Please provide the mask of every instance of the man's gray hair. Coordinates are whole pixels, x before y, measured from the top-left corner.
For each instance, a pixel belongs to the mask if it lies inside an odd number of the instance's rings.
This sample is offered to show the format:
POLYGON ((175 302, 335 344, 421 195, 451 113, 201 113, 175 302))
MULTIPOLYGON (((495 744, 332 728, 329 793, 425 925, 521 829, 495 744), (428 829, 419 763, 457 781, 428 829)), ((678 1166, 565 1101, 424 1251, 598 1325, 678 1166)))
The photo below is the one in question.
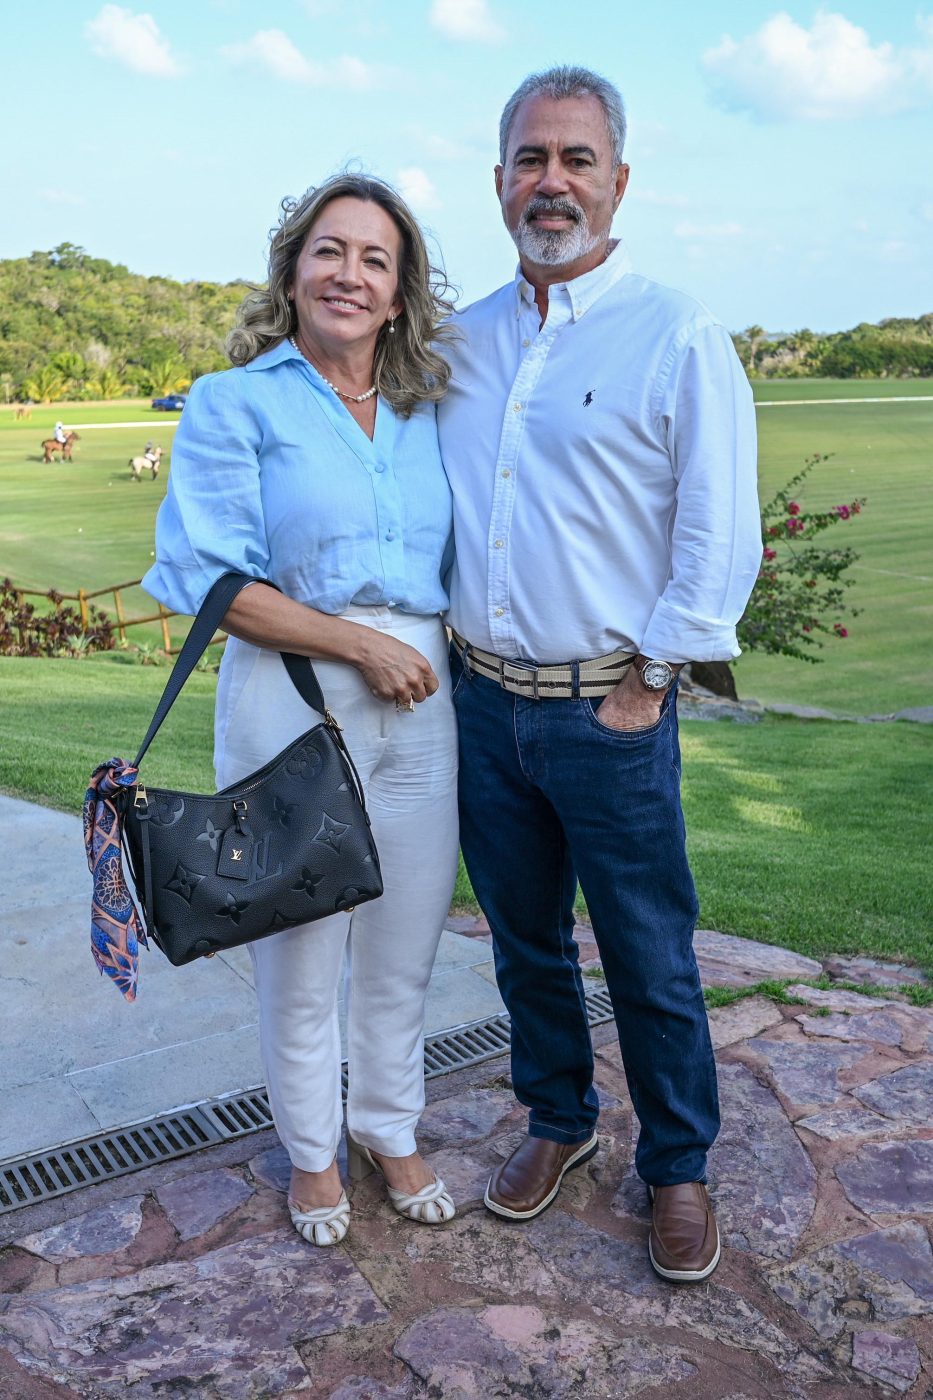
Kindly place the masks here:
POLYGON ((504 164, 510 131, 519 107, 526 100, 541 95, 556 99, 592 96, 598 100, 604 112, 613 148, 615 164, 622 164, 627 126, 623 101, 618 89, 606 79, 586 68, 577 66, 558 66, 542 72, 532 74, 525 78, 506 103, 500 121, 500 163, 504 164))

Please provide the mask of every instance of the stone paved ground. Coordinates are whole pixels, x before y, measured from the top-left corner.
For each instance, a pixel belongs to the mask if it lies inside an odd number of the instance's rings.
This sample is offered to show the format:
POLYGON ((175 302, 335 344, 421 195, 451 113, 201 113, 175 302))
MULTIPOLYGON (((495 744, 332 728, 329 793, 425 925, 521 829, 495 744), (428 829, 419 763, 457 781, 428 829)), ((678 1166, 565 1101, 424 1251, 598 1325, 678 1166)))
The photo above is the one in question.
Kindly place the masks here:
MULTIPOLYGON (((719 1270, 706 1285, 675 1288, 654 1278, 646 1257, 648 1210, 632 1166, 634 1119, 611 1026, 594 1032, 602 1108, 599 1155, 568 1178, 555 1206, 528 1225, 509 1225, 490 1216, 480 1202, 489 1171, 520 1139, 524 1120, 511 1095, 505 1058, 430 1083, 421 1145, 460 1202, 459 1218, 441 1230, 413 1225, 395 1216, 375 1175, 352 1189, 353 1223, 343 1246, 315 1251, 292 1231, 283 1203, 288 1161, 271 1131, 0 1218, 0 1396, 13 1400, 129 1396, 136 1400, 305 1400, 461 1400, 626 1397, 650 1393, 693 1400, 933 1396, 933 1010, 910 1006, 896 990, 898 973, 889 969, 890 992, 882 996, 797 986, 803 1004, 781 1005, 755 995, 710 1013, 721 1081, 724 1126, 711 1160, 711 1181, 726 1246, 719 1270)), ((775 948, 760 954, 769 970, 735 964, 732 940, 699 933, 698 948, 710 979, 753 982, 765 975, 813 976, 806 961, 775 948)))

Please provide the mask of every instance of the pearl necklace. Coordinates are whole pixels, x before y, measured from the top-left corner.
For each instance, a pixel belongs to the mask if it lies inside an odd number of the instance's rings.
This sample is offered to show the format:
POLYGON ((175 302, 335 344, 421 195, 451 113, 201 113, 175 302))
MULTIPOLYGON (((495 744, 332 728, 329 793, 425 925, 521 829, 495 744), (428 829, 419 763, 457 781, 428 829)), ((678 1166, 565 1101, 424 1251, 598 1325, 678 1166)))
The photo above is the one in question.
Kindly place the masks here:
MULTIPOLYGON (((339 396, 356 403, 363 403, 377 393, 375 385, 362 394, 358 395, 352 395, 340 389, 322 374, 320 370, 316 370, 324 382, 339 396)), ((295 337, 291 336, 287 338, 295 350, 304 358, 308 358, 300 348, 295 337)))

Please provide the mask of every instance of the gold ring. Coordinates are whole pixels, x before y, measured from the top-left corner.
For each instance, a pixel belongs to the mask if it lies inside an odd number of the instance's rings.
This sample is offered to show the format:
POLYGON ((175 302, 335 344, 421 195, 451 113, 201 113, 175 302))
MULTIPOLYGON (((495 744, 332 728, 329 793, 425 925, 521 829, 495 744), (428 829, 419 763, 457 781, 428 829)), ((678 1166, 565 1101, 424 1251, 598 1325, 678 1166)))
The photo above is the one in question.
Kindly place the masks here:
POLYGON ((415 708, 415 704, 413 696, 409 695, 408 701, 403 703, 396 698, 395 705, 397 712, 413 712, 415 708))

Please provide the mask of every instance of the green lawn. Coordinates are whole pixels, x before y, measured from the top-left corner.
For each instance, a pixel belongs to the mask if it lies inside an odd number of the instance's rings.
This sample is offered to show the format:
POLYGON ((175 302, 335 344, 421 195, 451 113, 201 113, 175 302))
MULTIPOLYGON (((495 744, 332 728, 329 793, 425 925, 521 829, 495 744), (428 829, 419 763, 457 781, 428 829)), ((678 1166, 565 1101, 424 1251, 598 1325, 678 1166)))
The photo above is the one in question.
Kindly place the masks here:
POLYGON ((37 428, 40 438, 48 435, 48 430, 60 419, 68 429, 73 427, 80 431, 82 425, 93 423, 138 422, 163 423, 167 420, 177 420, 179 413, 151 410, 149 399, 125 399, 90 403, 63 403, 33 407, 31 418, 25 422, 15 418, 15 405, 0 405, 0 433, 8 430, 19 431, 24 427, 35 436, 37 428))
MULTIPOLYGON (((80 437, 73 463, 42 464, 39 445, 55 418, 55 409, 35 409, 30 425, 13 424, 9 412, 0 413, 0 578, 8 574, 18 586, 43 591, 53 586, 68 594, 80 587, 91 590, 140 578, 153 559, 155 515, 165 492, 176 416, 141 411, 137 402, 101 407, 60 411, 64 422, 77 424, 80 437), (134 483, 127 463, 130 456, 141 453, 149 437, 166 448, 162 471, 155 481, 147 474, 134 483), (135 429, 81 427, 86 422, 140 421, 151 419, 153 425, 135 429), (42 417, 50 419, 44 428, 35 421, 42 417)), ((128 617, 150 616, 155 610, 152 599, 137 587, 124 594, 124 608, 128 617)), ((131 630, 130 637, 156 641, 162 636, 157 626, 131 630)), ((176 643, 184 636, 189 621, 174 621, 171 630, 176 643)), ((97 600, 113 615, 111 598, 97 600)))
MULTIPOLYGON (((685 725, 684 795, 704 925, 820 953, 835 950, 904 958, 933 970, 930 898, 924 883, 929 836, 921 803, 931 775, 931 732, 921 727, 809 724, 770 717, 758 726, 685 725)), ((930 625, 933 608, 933 471, 933 404, 922 401, 933 389, 929 381, 790 381, 757 381, 755 398, 787 406, 759 408, 762 492, 770 493, 816 451, 835 454, 812 476, 805 500, 816 506, 868 496, 866 511, 828 536, 862 551, 851 601, 864 609, 845 641, 827 642, 822 665, 748 655, 737 666, 739 693, 768 701, 798 701, 858 715, 932 703, 930 625), (903 396, 918 402, 819 405, 811 400, 903 396)), ((154 518, 169 474, 133 484, 126 462, 152 436, 170 452, 174 427, 139 401, 36 410, 25 427, 0 409, 0 572, 24 587, 92 588, 140 577, 152 558, 154 518), (83 435, 74 465, 41 465, 38 444, 59 415, 83 435), (143 421, 142 429, 96 428, 91 423, 143 421)), ((0 788, 76 812, 92 764, 116 752, 133 756, 167 673, 114 656, 61 662, 0 659, 0 788)), ((213 676, 193 676, 146 768, 149 781, 209 788, 213 676)), ((125 601, 134 616, 152 604, 139 589, 125 601)), ((177 639, 187 627, 182 619, 172 626, 177 639)), ((457 897, 471 898, 463 876, 457 897)))
MULTIPOLYGON (((933 899, 928 878, 929 823, 923 805, 933 771, 933 738, 927 729, 909 725, 867 726, 806 722, 772 717, 755 726, 684 724, 684 792, 692 857, 701 899, 701 925, 782 944, 817 957, 832 950, 903 959, 933 971, 933 899)), ((146 728, 168 671, 132 664, 128 657, 52 661, 0 658, 0 789, 77 812, 91 767, 112 754, 132 758, 146 728)), ((146 780, 197 790, 210 789, 214 675, 193 675, 145 764, 146 780)), ((461 873, 457 901, 469 904, 472 894, 461 873)))
POLYGON ((933 397, 933 379, 882 379, 848 380, 812 378, 791 379, 756 379, 751 383, 756 402, 779 400, 785 402, 800 399, 813 400, 875 397, 884 398, 909 397, 933 397))
POLYGON ((799 470, 805 458, 818 451, 834 455, 815 469, 802 497, 809 506, 824 507, 865 495, 869 502, 860 517, 836 526, 824 539, 830 544, 852 544, 862 556, 852 573, 851 603, 864 610, 848 624, 849 638, 827 640, 818 666, 782 657, 744 656, 735 668, 738 693, 768 702, 787 701, 815 705, 850 714, 890 713, 906 707, 933 704, 933 651, 928 644, 933 611, 933 402, 789 405, 791 399, 882 397, 933 395, 933 381, 756 381, 756 400, 780 400, 785 406, 758 409, 761 491, 767 496, 799 470))
MULTIPOLYGON (((933 650, 928 645, 933 602, 933 404, 933 381, 756 380, 755 399, 783 405, 758 409, 762 493, 770 493, 798 470, 807 456, 816 451, 834 454, 812 475, 804 498, 812 505, 836 504, 865 494, 869 504, 857 520, 836 526, 826 541, 852 544, 861 552, 850 599, 863 613, 850 621, 847 640, 828 639, 819 665, 749 654, 739 661, 735 674, 740 694, 764 700, 813 704, 851 714, 890 713, 909 706, 929 704, 933 695, 933 650), (915 397, 916 403, 817 404, 812 399, 894 398, 915 397)), ((24 587, 95 588, 142 576, 152 558, 154 518, 167 483, 167 467, 156 481, 131 482, 127 461, 152 436, 170 452, 176 415, 152 413, 145 401, 129 400, 107 405, 37 408, 29 425, 15 424, 11 409, 0 409, 0 572, 24 587), (74 465, 41 465, 38 444, 59 415, 82 434, 74 465), (144 421, 140 429, 94 428, 83 424, 144 421)), ((124 600, 131 616, 152 608, 139 589, 124 600)), ((172 624, 177 642, 187 623, 172 624)))

